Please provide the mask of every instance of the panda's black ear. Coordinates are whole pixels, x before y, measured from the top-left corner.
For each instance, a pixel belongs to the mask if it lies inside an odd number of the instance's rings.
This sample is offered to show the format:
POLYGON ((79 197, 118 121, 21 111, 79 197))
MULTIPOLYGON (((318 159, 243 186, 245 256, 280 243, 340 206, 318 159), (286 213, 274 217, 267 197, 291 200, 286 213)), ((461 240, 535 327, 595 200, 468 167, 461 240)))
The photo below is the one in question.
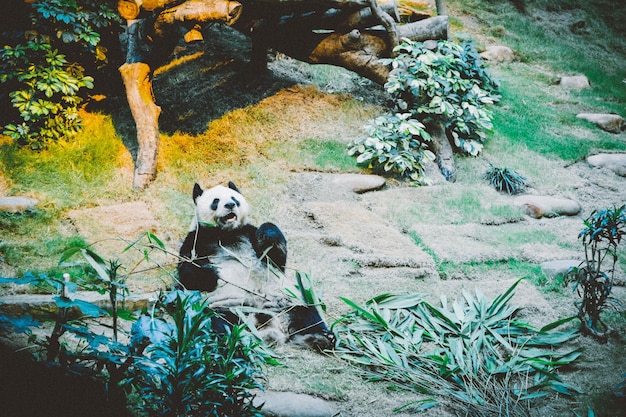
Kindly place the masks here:
POLYGON ((228 187, 233 190, 239 193, 240 193, 239 189, 237 187, 234 183, 235 182, 229 181, 228 183, 228 187))
POLYGON ((193 190, 193 197, 194 203, 198 197, 203 194, 203 190, 198 183, 195 183, 193 190))

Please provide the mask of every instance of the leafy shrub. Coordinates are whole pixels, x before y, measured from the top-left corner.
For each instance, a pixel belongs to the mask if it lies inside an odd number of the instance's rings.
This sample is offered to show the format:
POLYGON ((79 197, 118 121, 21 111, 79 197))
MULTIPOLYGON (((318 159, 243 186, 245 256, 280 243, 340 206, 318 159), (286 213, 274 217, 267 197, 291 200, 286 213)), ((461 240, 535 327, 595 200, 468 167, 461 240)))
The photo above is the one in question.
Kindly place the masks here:
MULTIPOLYGON (((243 324, 221 333, 213 331, 212 322, 217 316, 207 305, 198 292, 175 292, 162 296, 148 314, 144 314, 134 324, 129 343, 117 341, 117 333, 123 331, 116 318, 137 320, 130 312, 118 308, 118 301, 128 294, 122 265, 116 260, 106 260, 87 247, 73 246, 62 255, 60 265, 71 266, 68 261, 76 254, 81 254, 96 274, 96 280, 79 277, 70 282, 68 273, 63 279, 28 274, 23 278, 0 278, 0 283, 39 285, 45 284, 58 289, 61 295, 52 297, 60 311, 50 337, 40 338, 31 331, 31 327, 38 327, 39 323, 28 316, 12 317, 0 313, 0 332, 26 333, 34 346, 40 346, 47 362, 56 362, 61 368, 97 377, 106 382, 109 397, 123 403, 125 393, 133 400, 132 408, 149 416, 260 416, 258 409, 253 406, 251 389, 261 387, 262 367, 265 363, 276 363, 260 341, 243 324), (94 290, 108 294, 113 307, 113 337, 95 332, 90 326, 90 319, 110 315, 107 311, 88 301, 80 299, 75 292, 78 288, 94 290), (66 333, 74 337, 63 338, 66 333)), ((151 233, 147 232, 127 247, 137 249, 148 261, 151 250, 166 251, 163 243, 151 233), (141 243, 144 237, 149 241, 145 244, 141 243)))
POLYGON ((490 164, 490 166, 484 176, 493 187, 498 191, 510 194, 517 194, 525 190, 528 186, 528 181, 526 177, 511 169, 504 167, 497 167, 490 164))
POLYGON ((560 350, 561 345, 576 336, 576 329, 558 332, 553 329, 575 318, 564 319, 535 330, 530 324, 514 319, 518 309, 509 305, 520 279, 507 290, 492 301, 477 291, 474 296, 464 291, 464 301, 455 301, 451 306, 443 296, 442 307, 438 308, 424 301, 423 294, 384 294, 371 299, 364 308, 349 300, 343 299, 353 310, 334 325, 340 336, 339 354, 345 359, 365 368, 364 374, 368 379, 377 381, 384 380, 427 397, 401 407, 422 410, 443 403, 464 415, 481 416, 528 416, 528 401, 548 394, 548 390, 568 395, 577 391, 565 383, 557 375, 557 367, 569 364, 580 355, 580 350, 560 350))
MULTIPOLYGON (((21 121, 5 125, 3 133, 9 136, 22 145, 27 145, 34 149, 43 149, 47 142, 74 135, 81 128, 81 120, 78 114, 78 107, 82 100, 79 93, 83 88, 93 88, 93 78, 84 74, 84 68, 76 62, 70 62, 66 54, 58 52, 68 44, 77 44, 79 50, 86 51, 101 62, 106 60, 105 48, 99 47, 100 35, 96 32, 96 28, 108 26, 116 17, 114 10, 105 4, 90 0, 75 1, 71 0, 47 0, 38 2, 33 5, 32 26, 24 29, 22 40, 13 45, 5 44, 0 53, 0 82, 8 86, 13 107, 18 110, 21 121)), ((68 53, 76 50, 68 47, 68 53)))
POLYGON ((618 259, 617 250, 626 232, 626 204, 619 207, 615 207, 592 212, 590 216, 584 221, 585 228, 580 232, 578 237, 582 240, 585 252, 585 260, 577 267, 571 268, 564 282, 568 284, 573 282, 573 288, 582 299, 576 303, 578 309, 578 316, 581 321, 581 327, 583 331, 595 337, 602 342, 606 341, 610 331, 607 325, 602 321, 600 314, 609 307, 619 305, 619 301, 611 296, 616 266, 618 259), (610 265, 609 269, 605 269, 605 259, 610 265))
POLYGON ((186 293, 178 292, 175 296, 167 317, 162 318, 145 316, 137 323, 144 331, 142 335, 149 336, 152 342, 130 371, 129 383, 140 396, 136 407, 150 416, 243 416, 261 416, 260 412, 252 403, 253 396, 249 390, 262 388, 257 379, 262 374, 258 352, 260 342, 252 338, 243 326, 234 326, 223 335, 212 330, 211 322, 216 316, 207 306, 207 301, 202 301, 199 293, 186 293))
POLYGON ((423 160, 435 160, 434 154, 428 150, 426 142, 430 140, 430 136, 421 122, 412 118, 410 113, 382 115, 366 124, 368 136, 354 141, 349 151, 349 155, 357 155, 357 163, 365 165, 377 172, 390 172, 417 182, 422 179, 423 171, 423 160))
POLYGON ((433 159, 432 153, 426 151, 430 146, 431 138, 425 126, 442 125, 448 135, 452 138, 457 149, 474 156, 480 152, 487 132, 492 130, 491 113, 484 107, 499 100, 497 83, 492 79, 476 51, 474 43, 466 39, 459 44, 448 41, 440 41, 434 50, 428 49, 424 43, 406 40, 394 50, 399 54, 394 59, 381 60, 392 67, 385 87, 394 100, 395 114, 382 116, 367 124, 368 137, 358 139, 350 145, 349 153, 357 156, 359 162, 379 171, 390 172, 414 181, 420 181, 423 173, 422 165, 425 159, 433 159))
POLYGON ((426 124, 440 121, 452 137, 457 148, 473 156, 480 152, 488 131, 492 130, 491 113, 484 107, 499 100, 496 83, 490 76, 475 48, 474 43, 466 39, 459 44, 449 41, 439 41, 435 50, 428 49, 424 43, 406 40, 394 50, 399 54, 389 62, 392 68, 385 88, 394 98, 398 107, 405 111, 411 111, 415 117, 426 124))

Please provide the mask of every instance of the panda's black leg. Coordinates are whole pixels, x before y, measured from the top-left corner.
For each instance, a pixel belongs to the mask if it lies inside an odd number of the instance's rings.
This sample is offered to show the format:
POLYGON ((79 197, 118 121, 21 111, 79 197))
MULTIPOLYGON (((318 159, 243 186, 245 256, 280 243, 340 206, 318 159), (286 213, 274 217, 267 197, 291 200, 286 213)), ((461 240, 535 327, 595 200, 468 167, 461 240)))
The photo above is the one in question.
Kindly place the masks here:
POLYGON ((315 349, 322 351, 328 349, 332 349, 335 345, 335 336, 327 327, 323 319, 315 306, 309 306, 299 305, 290 307, 288 311, 289 322, 288 326, 290 339, 298 344, 305 344, 315 349))
POLYGON ((256 230, 256 242, 255 249, 258 257, 263 257, 263 261, 267 262, 267 257, 275 265, 283 271, 285 269, 287 258, 287 244, 286 239, 280 229, 272 223, 264 223, 256 230))
POLYGON ((232 329, 234 325, 239 325, 241 321, 239 317, 229 309, 217 308, 213 310, 214 314, 211 318, 211 324, 212 330, 218 333, 222 334, 226 333, 232 329))
POLYGON ((200 266, 191 262, 182 261, 178 266, 179 283, 187 290, 196 290, 210 292, 216 289, 218 282, 218 274, 216 269, 212 265, 208 264, 200 266))

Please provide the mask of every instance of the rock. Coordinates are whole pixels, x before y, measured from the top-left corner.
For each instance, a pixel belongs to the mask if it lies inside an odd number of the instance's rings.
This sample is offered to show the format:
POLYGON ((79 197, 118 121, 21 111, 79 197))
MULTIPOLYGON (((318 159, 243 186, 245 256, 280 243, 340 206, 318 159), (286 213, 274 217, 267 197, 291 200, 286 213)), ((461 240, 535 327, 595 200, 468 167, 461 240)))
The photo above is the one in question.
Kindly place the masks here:
POLYGON ((384 186, 386 182, 385 178, 375 175, 347 174, 341 174, 335 176, 333 179, 333 183, 349 189, 356 193, 361 194, 366 192, 378 190, 384 186))
POLYGON ((15 213, 22 212, 34 208, 38 204, 38 200, 32 198, 17 196, 12 196, 10 197, 0 197, 0 211, 3 211, 15 213))
POLYGON ((595 124, 595 125, 604 130, 613 133, 620 133, 624 125, 624 118, 616 114, 605 114, 585 113, 581 113, 576 116, 577 118, 582 119, 595 124))
POLYGON ((587 162, 594 167, 601 168, 606 168, 612 171, 619 176, 626 177, 626 154, 618 154, 599 154, 590 156, 587 158, 587 162))
POLYGON ((331 403, 322 399, 308 395, 288 392, 257 391, 253 404, 257 407, 264 403, 261 412, 264 416, 271 417, 331 417, 337 415, 338 411, 331 403))
POLYGON ((515 60, 515 55, 512 49, 506 46, 500 45, 491 45, 486 47, 486 50, 480 54, 483 59, 493 62, 511 62, 515 60))
POLYGON ((566 89, 573 90, 581 90, 586 88, 590 88, 590 84, 586 76, 582 75, 575 76, 565 76, 561 77, 560 82, 559 81, 560 86, 566 89))
POLYGON ((556 260, 548 261, 541 263, 541 267, 542 271, 546 276, 550 278, 554 278, 560 275, 562 276, 566 274, 573 267, 578 267, 582 261, 574 259, 567 259, 565 260, 556 260))
POLYGON ((531 195, 523 195, 515 198, 514 203, 517 206, 523 207, 526 213, 533 218, 552 217, 564 215, 572 216, 577 215, 581 209, 580 203, 569 199, 556 197, 531 195))
POLYGON ((345 201, 336 202, 310 202, 305 206, 310 218, 318 226, 327 231, 332 231, 332 246, 340 246, 350 250, 344 256, 344 260, 354 262, 361 266, 385 268, 390 267, 406 267, 428 269, 434 267, 434 262, 428 254, 414 243, 410 236, 401 232, 386 222, 383 218, 358 204, 345 201))

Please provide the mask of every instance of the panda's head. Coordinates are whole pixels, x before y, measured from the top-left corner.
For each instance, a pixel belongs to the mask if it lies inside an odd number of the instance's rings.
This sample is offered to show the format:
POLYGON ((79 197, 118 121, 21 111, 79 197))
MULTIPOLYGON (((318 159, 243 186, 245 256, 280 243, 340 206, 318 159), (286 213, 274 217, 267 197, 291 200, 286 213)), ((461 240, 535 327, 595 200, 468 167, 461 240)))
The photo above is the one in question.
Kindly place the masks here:
POLYGON ((196 215, 194 220, 191 225, 191 231, 195 230, 197 226, 209 225, 226 230, 234 230, 241 227, 247 223, 247 217, 249 213, 249 207, 247 202, 232 182, 229 182, 228 187, 219 185, 209 189, 204 190, 196 183, 193 190, 193 197, 196 208, 196 215))

